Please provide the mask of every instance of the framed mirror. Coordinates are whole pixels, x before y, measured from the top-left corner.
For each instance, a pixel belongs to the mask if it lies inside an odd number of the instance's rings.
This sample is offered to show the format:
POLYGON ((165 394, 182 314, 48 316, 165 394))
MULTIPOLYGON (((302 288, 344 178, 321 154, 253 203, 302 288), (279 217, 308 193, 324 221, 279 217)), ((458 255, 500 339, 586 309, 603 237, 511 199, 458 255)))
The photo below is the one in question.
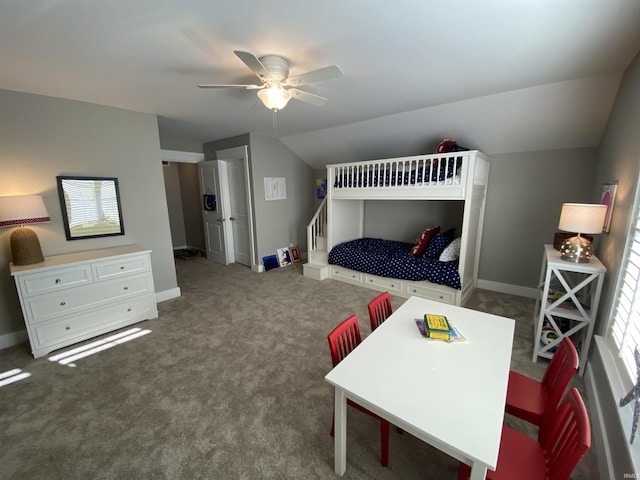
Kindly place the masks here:
POLYGON ((117 178, 103 177, 57 176, 58 190, 64 226, 67 240, 71 240, 109 236, 124 235, 124 231, 117 178))

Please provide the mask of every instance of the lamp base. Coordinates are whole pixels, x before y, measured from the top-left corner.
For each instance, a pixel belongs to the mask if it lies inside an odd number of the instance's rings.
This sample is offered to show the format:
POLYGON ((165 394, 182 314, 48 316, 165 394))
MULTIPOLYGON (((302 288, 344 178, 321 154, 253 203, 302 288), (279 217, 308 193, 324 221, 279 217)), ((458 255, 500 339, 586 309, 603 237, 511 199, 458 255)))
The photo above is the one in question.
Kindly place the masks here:
POLYGON ((578 235, 567 239, 562 242, 560 246, 561 259, 567 261, 577 263, 588 263, 593 253, 592 243, 587 239, 578 235))
POLYGON ((12 260, 14 265, 28 265, 43 262, 44 259, 38 237, 34 231, 26 227, 17 227, 12 233, 10 237, 10 244, 12 255, 12 260))

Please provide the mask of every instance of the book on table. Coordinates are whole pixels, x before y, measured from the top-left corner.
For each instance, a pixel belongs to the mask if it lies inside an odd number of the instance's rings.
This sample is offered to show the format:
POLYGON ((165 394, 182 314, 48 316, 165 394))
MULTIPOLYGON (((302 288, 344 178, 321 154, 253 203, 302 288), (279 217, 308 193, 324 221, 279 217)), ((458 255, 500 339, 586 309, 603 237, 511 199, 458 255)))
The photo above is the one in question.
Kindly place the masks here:
MULTIPOLYGON (((427 315, 425 315, 423 319, 415 319, 416 324, 422 336, 430 340, 436 340, 448 342, 459 342, 466 341, 466 339, 460 332, 454 323, 445 318, 448 329, 446 332, 429 332, 429 327, 427 315)), ((442 320, 440 319, 433 319, 438 325, 442 320)))
POLYGON ((451 328, 447 317, 443 315, 431 314, 425 314, 424 319, 425 329, 429 338, 449 341, 451 338, 451 328))

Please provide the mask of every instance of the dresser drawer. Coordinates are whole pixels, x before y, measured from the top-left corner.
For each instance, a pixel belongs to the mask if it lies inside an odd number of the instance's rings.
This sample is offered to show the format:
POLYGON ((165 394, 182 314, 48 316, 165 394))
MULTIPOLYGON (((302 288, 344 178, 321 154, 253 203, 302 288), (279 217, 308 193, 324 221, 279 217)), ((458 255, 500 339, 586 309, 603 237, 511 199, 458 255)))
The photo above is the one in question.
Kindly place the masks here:
POLYGON ((330 267, 331 277, 339 278, 342 280, 358 284, 362 284, 363 278, 363 273, 355 271, 342 267, 331 265, 330 267))
POLYGON ((413 295, 449 304, 454 304, 454 294, 449 292, 441 291, 436 288, 431 288, 421 285, 419 285, 409 282, 406 285, 406 293, 409 295, 413 295))
POLYGON ((366 274, 365 277, 365 284, 373 288, 384 290, 391 292, 402 293, 402 281, 397 279, 393 279, 366 274))
POLYGON ((117 260, 106 261, 93 264, 94 273, 96 281, 101 281, 132 274, 145 272, 149 271, 149 257, 146 255, 140 255, 136 256, 125 257, 117 260))
POLYGON ((112 281, 89 285, 72 290, 62 291, 30 298, 25 301, 25 307, 27 311, 27 321, 32 324, 42 322, 65 315, 70 315, 81 310, 93 307, 109 301, 113 301, 132 296, 152 292, 151 276, 147 274, 142 274, 112 281))
POLYGON ((49 272, 37 273, 24 275, 19 278, 19 284, 24 297, 42 294, 79 286, 89 284, 93 282, 90 265, 79 265, 79 266, 56 269, 49 272))
POLYGON ((154 317, 156 309, 154 296, 150 294, 133 298, 128 301, 91 310, 80 314, 49 322, 39 324, 31 328, 34 346, 37 349, 43 346, 47 346, 49 351, 74 342, 110 331, 131 323, 154 317))

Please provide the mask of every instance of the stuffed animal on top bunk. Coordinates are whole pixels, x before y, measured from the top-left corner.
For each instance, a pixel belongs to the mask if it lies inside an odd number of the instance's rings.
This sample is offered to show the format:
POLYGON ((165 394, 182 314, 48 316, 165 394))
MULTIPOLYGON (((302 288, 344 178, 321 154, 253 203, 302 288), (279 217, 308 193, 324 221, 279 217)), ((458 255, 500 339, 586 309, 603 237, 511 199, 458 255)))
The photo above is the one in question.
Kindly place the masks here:
POLYGON ((435 153, 445 153, 461 151, 467 151, 470 149, 463 147, 459 146, 455 140, 448 139, 444 139, 438 146, 435 153))

